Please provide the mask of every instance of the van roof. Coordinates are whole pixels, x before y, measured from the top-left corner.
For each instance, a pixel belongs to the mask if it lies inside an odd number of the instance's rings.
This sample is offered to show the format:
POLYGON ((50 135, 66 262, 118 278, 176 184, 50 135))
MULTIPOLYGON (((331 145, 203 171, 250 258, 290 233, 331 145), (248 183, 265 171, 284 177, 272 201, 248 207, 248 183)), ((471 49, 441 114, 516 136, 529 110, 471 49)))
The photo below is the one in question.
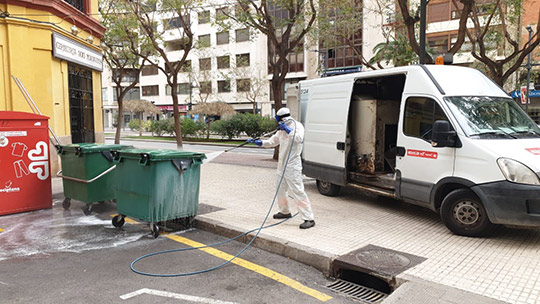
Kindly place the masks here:
POLYGON ((434 84, 442 95, 449 96, 487 96, 510 97, 499 86, 481 72, 475 69, 466 67, 445 65, 413 65, 407 66, 390 68, 349 74, 302 81, 299 83, 308 85, 323 82, 345 82, 352 81, 363 78, 378 77, 400 74, 408 74, 412 72, 421 73, 427 73, 430 78, 434 81, 434 84))

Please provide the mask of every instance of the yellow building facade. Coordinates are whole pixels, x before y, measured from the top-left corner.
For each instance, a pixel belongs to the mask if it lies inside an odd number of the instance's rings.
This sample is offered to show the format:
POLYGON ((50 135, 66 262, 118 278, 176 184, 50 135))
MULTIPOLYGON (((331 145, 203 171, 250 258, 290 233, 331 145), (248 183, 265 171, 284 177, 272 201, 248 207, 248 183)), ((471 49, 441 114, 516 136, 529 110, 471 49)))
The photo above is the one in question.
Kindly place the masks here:
MULTIPOLYGON (((104 142, 102 118, 101 84, 102 56, 99 46, 105 30, 99 23, 98 0, 7 0, 0 3, 0 111, 12 111, 33 112, 11 76, 18 78, 22 83, 43 115, 50 117, 49 125, 63 144, 85 142, 104 142)), ((53 170, 59 168, 55 150, 51 148, 51 165, 53 170)))

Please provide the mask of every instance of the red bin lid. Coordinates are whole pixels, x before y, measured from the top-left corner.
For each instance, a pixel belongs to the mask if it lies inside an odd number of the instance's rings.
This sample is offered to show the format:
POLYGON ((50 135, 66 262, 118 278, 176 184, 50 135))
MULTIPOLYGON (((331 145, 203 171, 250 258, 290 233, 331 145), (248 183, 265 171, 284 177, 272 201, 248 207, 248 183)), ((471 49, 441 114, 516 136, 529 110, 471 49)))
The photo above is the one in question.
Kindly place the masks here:
POLYGON ((12 111, 0 111, 0 120, 47 120, 50 118, 49 117, 41 115, 26 112, 12 111))

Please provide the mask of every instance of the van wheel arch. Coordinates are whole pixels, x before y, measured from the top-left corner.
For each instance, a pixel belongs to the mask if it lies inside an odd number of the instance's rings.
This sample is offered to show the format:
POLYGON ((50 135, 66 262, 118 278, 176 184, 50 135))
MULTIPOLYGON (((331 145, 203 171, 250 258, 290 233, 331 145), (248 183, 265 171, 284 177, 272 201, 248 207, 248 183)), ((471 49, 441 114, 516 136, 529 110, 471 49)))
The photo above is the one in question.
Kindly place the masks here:
POLYGON ((439 211, 440 208, 445 197, 451 192, 455 190, 462 189, 469 189, 475 185, 474 183, 468 180, 460 178, 451 177, 445 178, 441 180, 435 185, 431 194, 431 206, 434 211, 439 211))

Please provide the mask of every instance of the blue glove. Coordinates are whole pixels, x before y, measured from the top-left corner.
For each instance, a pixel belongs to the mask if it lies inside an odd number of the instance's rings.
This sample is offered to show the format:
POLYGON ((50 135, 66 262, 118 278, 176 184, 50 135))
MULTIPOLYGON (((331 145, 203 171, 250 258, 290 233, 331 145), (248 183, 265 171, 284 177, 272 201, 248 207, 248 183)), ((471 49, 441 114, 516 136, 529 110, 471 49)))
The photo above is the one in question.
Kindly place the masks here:
POLYGON ((278 122, 279 129, 283 130, 288 134, 292 131, 292 127, 291 129, 285 122, 280 122, 279 124, 278 122))
POLYGON ((262 140, 258 139, 255 139, 251 138, 246 141, 248 143, 253 143, 257 145, 258 146, 262 146, 262 140))

